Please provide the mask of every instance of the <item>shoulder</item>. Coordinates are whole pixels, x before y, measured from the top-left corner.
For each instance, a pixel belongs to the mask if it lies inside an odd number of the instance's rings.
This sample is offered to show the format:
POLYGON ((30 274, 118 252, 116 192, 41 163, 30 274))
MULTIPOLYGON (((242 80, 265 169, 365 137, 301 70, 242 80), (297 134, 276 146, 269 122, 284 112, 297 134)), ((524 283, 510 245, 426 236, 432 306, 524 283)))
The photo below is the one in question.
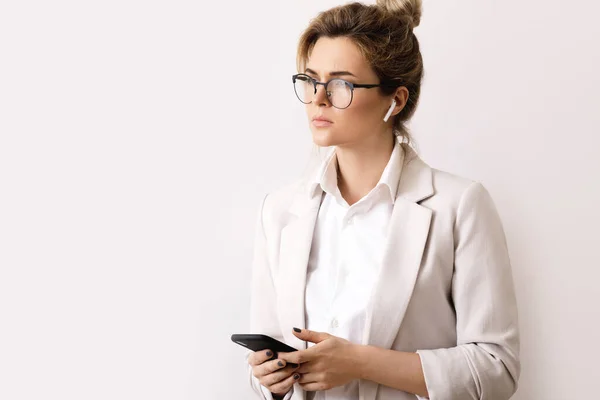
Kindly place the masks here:
POLYGON ((283 206, 291 204, 295 197, 299 195, 304 195, 308 196, 307 191, 307 180, 304 178, 298 178, 283 185, 275 188, 266 194, 267 200, 265 201, 273 207, 283 206))
POLYGON ((493 199, 486 186, 480 181, 446 171, 435 169, 432 168, 432 179, 435 190, 435 194, 423 204, 431 208, 436 210, 450 213, 454 219, 462 220, 474 216, 480 217, 489 216, 497 217, 497 209, 493 199))
POLYGON ((410 161, 420 166, 419 168, 430 171, 431 180, 431 184, 433 188, 433 196, 425 200, 421 205, 427 205, 433 208, 447 208, 451 209, 455 212, 466 204, 471 204, 482 201, 490 203, 492 202, 491 196, 484 184, 478 180, 446 170, 439 169, 431 166, 418 157, 416 157, 410 161))
POLYGON ((461 196, 467 188, 476 182, 475 180, 465 176, 459 175, 449 171, 431 168, 432 182, 434 186, 436 195, 445 196, 455 198, 461 196))
POLYGON ((456 208, 462 196, 468 188, 478 183, 474 179, 454 173, 450 171, 439 169, 432 166, 418 155, 413 148, 406 148, 407 154, 402 173, 401 181, 403 181, 402 190, 408 192, 412 191, 414 186, 421 186, 430 188, 428 191, 430 195, 426 197, 424 201, 420 202, 423 205, 429 205, 433 206, 437 205, 452 206, 456 208))
POLYGON ((262 206, 262 210, 263 222, 267 227, 271 227, 275 223, 281 223, 288 218, 288 212, 293 203, 300 197, 304 195, 308 201, 307 186, 308 182, 306 177, 301 177, 289 182, 270 191, 264 194, 262 206))

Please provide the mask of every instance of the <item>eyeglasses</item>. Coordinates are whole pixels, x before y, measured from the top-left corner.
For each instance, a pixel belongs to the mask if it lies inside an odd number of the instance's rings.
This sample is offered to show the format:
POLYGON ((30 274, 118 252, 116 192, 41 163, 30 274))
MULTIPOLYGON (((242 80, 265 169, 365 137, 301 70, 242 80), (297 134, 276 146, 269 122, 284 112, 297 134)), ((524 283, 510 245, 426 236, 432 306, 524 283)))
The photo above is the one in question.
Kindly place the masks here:
POLYGON ((339 78, 333 78, 326 82, 320 82, 305 74, 294 74, 292 78, 296 95, 301 102, 305 104, 310 104, 317 91, 317 85, 324 85, 327 97, 332 106, 339 109, 344 109, 350 106, 353 99, 354 88, 394 87, 397 85, 385 84, 355 84, 339 78))

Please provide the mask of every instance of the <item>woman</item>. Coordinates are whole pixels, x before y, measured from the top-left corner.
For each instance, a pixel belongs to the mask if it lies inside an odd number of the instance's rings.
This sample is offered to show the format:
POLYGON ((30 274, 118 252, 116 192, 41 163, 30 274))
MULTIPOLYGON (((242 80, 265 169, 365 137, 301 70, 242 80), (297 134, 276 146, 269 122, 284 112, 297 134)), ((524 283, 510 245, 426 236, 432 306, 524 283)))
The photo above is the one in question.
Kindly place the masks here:
POLYGON ((301 37, 298 52, 299 74, 292 76, 297 97, 305 104, 315 145, 332 148, 317 170, 299 181, 269 193, 262 202, 257 225, 252 285, 251 332, 270 335, 300 350, 292 353, 280 353, 275 360, 270 350, 247 354, 251 386, 262 399, 375 400, 428 398, 433 400, 508 399, 516 390, 520 372, 517 309, 507 246, 501 222, 491 197, 481 183, 429 167, 413 150, 404 124, 413 115, 419 98, 423 66, 418 42, 412 31, 420 22, 421 0, 386 0, 370 6, 355 2, 320 13, 301 37))

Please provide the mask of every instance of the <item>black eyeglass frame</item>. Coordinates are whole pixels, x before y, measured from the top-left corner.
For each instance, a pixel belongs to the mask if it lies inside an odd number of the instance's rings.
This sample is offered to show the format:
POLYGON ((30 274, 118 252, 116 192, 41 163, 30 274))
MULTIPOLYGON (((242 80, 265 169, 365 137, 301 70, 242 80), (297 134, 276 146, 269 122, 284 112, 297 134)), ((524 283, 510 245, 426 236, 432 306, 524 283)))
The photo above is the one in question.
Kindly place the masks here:
POLYGON ((332 78, 325 82, 320 82, 308 75, 303 73, 301 73, 292 75, 292 79, 294 86, 294 91, 298 99, 304 104, 312 104, 312 99, 310 102, 306 103, 302 100, 296 91, 295 85, 297 78, 301 76, 308 78, 312 82, 314 87, 314 91, 313 95, 315 95, 317 91, 317 85, 323 85, 325 88, 326 95, 329 101, 333 107, 340 109, 344 109, 348 108, 351 104, 353 100, 353 94, 355 88, 366 88, 368 89, 376 87, 389 87, 393 88, 401 86, 399 84, 384 83, 376 84, 356 84, 345 80, 341 78, 332 78), (351 96, 349 104, 345 107, 337 107, 333 105, 329 96, 327 89, 328 84, 335 80, 339 80, 343 82, 350 87, 351 91, 351 96))

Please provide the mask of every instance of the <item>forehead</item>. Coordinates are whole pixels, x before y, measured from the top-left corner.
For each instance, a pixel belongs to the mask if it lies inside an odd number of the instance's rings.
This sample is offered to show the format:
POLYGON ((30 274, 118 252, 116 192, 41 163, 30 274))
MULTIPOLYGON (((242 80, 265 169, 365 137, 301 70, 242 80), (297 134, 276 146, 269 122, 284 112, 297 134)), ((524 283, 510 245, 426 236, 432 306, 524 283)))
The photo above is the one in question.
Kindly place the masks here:
POLYGON ((357 46, 350 39, 343 37, 331 38, 323 37, 318 39, 313 48, 307 61, 306 67, 311 69, 322 75, 326 75, 332 71, 347 71, 351 72, 357 76, 367 76, 373 73, 367 61, 362 54, 357 46))

